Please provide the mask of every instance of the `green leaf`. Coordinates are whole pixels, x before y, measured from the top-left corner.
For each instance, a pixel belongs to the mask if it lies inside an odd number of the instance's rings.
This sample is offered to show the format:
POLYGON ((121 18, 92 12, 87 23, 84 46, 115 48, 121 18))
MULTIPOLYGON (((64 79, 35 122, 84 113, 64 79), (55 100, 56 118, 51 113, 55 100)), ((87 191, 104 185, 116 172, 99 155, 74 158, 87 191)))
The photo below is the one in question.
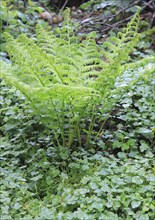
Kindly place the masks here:
POLYGON ((39 175, 32 178, 31 179, 31 180, 36 182, 37 181, 43 177, 42 173, 41 175, 40 173, 39 175))
POLYGON ((140 147, 140 151, 143 152, 149 149, 149 147, 147 143, 143 141, 139 142, 141 143, 140 147))
POLYGON ((14 204, 13 208, 18 209, 19 209, 23 206, 17 202, 17 203, 14 204))
POLYGON ((153 134, 151 129, 146 128, 142 127, 143 128, 139 128, 138 133, 142 134, 143 135, 147 138, 152 137, 153 134))
POLYGON ((51 170, 51 174, 54 178, 55 177, 59 176, 60 172, 59 169, 52 168, 54 169, 51 170))
POLYGON ((137 200, 131 202, 131 204, 132 208, 136 208, 140 206, 141 202, 142 201, 135 201, 137 200))
POLYGON ((54 183, 54 179, 50 176, 47 176, 46 178, 46 182, 48 185, 52 185, 54 183))
POLYGON ((40 217, 43 219, 47 219, 51 220, 54 216, 53 217, 53 212, 51 212, 48 208, 44 207, 41 209, 40 217))
POLYGON ((117 154, 120 159, 125 159, 127 157, 125 153, 124 152, 120 152, 117 154))
POLYGON ((143 183, 143 180, 138 176, 136 176, 132 178, 132 182, 136 184, 138 184, 138 185, 143 183))

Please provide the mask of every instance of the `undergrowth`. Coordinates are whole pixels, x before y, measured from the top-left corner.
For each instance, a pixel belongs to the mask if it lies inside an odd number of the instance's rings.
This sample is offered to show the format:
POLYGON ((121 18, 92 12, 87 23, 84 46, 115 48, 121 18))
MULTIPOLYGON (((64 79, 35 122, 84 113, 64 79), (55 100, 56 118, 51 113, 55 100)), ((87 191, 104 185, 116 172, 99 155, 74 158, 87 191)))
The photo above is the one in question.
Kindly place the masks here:
POLYGON ((58 29, 53 32, 45 31, 38 25, 36 38, 30 39, 23 34, 16 39, 5 33, 8 46, 8 51, 11 61, 1 62, 2 77, 0 102, 1 106, 0 111, 1 134, 2 138, 0 148, 1 155, 0 160, 0 219, 41 220, 45 219, 54 220, 104 220, 123 219, 153 220, 155 211, 154 194, 155 181, 154 146, 154 106, 154 64, 154 53, 148 58, 141 47, 141 42, 137 43, 137 48, 133 49, 138 37, 137 31, 139 14, 134 18, 117 38, 111 38, 100 47, 96 46, 94 33, 89 35, 85 41, 80 42, 73 32, 69 21, 62 29, 58 29), (145 59, 138 61, 137 49, 140 49, 140 57, 145 59), (133 48, 132 57, 128 54, 133 48), (132 63, 130 62, 134 59, 138 62, 132 63))
MULTIPOLYGON (((41 121, 53 132, 53 139, 58 146, 64 146, 71 147, 73 142, 77 141, 78 145, 82 145, 81 135, 84 133, 86 137, 86 146, 90 145, 90 138, 93 133, 97 137, 100 131, 94 131, 94 123, 96 119, 96 113, 98 108, 100 108, 100 119, 98 115, 98 122, 103 118, 103 114, 110 111, 113 107, 117 100, 111 94, 120 94, 132 84, 136 82, 140 76, 132 81, 127 85, 116 88, 115 83, 116 78, 121 75, 126 69, 133 69, 141 65, 145 65, 149 62, 153 61, 154 57, 147 57, 137 63, 127 63, 130 57, 129 55, 132 51, 138 40, 139 34, 137 33, 139 20, 139 12, 136 13, 123 31, 118 33, 117 37, 111 37, 99 48, 95 41, 95 34, 91 32, 84 41, 80 42, 78 38, 74 34, 68 11, 66 11, 66 22, 62 29, 57 30, 57 35, 52 32, 44 30, 41 25, 37 25, 36 30, 36 39, 29 38, 22 34, 16 39, 7 33, 4 33, 3 36, 7 42, 6 49, 11 59, 12 63, 8 64, 3 61, 1 63, 1 73, 2 77, 6 82, 15 87, 23 93, 31 105, 36 115, 40 116, 41 121)), ((152 70, 147 71, 148 76, 152 70)))

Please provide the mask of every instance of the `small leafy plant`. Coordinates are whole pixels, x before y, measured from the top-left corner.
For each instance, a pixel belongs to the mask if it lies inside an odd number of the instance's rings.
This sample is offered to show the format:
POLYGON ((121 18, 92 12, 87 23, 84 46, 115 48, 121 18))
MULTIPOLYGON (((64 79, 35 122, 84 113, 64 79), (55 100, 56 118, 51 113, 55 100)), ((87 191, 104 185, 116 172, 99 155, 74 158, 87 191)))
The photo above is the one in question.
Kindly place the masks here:
MULTIPOLYGON (((69 16, 69 12, 66 10, 66 22, 62 29, 57 30, 57 34, 43 29, 41 25, 37 25, 36 30, 36 38, 28 38, 25 34, 21 34, 16 40, 9 33, 2 33, 7 43, 6 49, 12 62, 9 64, 1 60, 1 74, 3 79, 9 84, 15 87, 23 93, 31 105, 36 115, 40 116, 41 121, 50 128, 55 140, 59 146, 65 146, 70 147, 75 139, 81 145, 81 135, 86 132, 86 144, 90 143, 90 134, 95 134, 94 125, 96 118, 95 111, 100 107, 100 117, 102 118, 104 113, 111 110, 117 100, 112 94, 120 93, 123 87, 119 88, 115 88, 115 81, 117 77, 122 75, 124 71, 130 68, 134 69, 138 65, 144 65, 154 59, 153 57, 146 58, 136 63, 126 63, 130 58, 129 54, 131 53, 139 38, 139 34, 137 33, 139 20, 139 12, 136 13, 123 31, 118 33, 117 37, 111 37, 99 48, 95 41, 95 33, 90 33, 86 39, 80 42, 77 36, 75 36, 69 16)), ((135 83, 135 79, 131 83, 135 83)))
POLYGON ((105 156, 105 153, 100 151, 96 153, 93 149, 85 151, 83 148, 77 152, 73 152, 68 160, 64 160, 61 164, 61 169, 58 168, 58 160, 60 164, 60 159, 56 148, 54 149, 36 149, 32 147, 26 148, 23 144, 15 146, 5 142, 0 146, 1 152, 1 177, 0 199, 1 209, 0 211, 2 219, 19 219, 23 220, 32 219, 55 219, 86 220, 103 219, 110 220, 115 218, 119 220, 130 219, 147 219, 154 220, 155 203, 153 199, 154 195, 155 178, 154 175, 155 170, 153 154, 150 153, 144 157, 139 155, 134 158, 127 158, 126 154, 123 156, 120 152, 118 159, 112 155, 105 156), (25 163, 23 164, 21 159, 25 156, 25 163), (68 166, 65 167, 65 162, 68 162, 68 166))

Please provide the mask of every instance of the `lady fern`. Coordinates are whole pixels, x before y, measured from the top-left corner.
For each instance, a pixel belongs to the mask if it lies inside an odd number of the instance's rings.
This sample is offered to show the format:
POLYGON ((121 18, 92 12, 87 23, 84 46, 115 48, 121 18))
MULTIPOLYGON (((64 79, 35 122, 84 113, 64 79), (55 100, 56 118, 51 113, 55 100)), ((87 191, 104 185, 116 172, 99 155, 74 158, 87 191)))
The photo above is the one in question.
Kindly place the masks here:
POLYGON ((137 33, 139 18, 139 12, 137 12, 124 30, 115 37, 109 38, 109 40, 103 44, 100 49, 95 42, 95 33, 90 33, 86 39, 80 42, 77 36, 75 36, 69 24, 70 20, 67 17, 67 25, 60 29, 57 35, 53 32, 44 30, 41 25, 37 25, 36 30, 36 39, 28 38, 25 34, 21 34, 16 40, 7 33, 2 34, 7 43, 6 49, 13 64, 7 64, 1 60, 1 73, 2 77, 5 81, 18 89, 26 96, 33 108, 35 113, 39 115, 41 119, 53 132, 58 143, 60 143, 60 136, 64 146, 68 138, 67 146, 71 144, 75 136, 80 143, 80 134, 85 128, 83 121, 91 118, 91 122, 88 130, 89 134, 93 131, 94 114, 96 107, 103 104, 102 109, 106 109, 106 106, 111 107, 115 101, 107 99, 114 88, 115 79, 123 73, 124 69, 128 68, 126 61, 128 61, 130 52, 132 51, 138 40, 139 34, 137 33))

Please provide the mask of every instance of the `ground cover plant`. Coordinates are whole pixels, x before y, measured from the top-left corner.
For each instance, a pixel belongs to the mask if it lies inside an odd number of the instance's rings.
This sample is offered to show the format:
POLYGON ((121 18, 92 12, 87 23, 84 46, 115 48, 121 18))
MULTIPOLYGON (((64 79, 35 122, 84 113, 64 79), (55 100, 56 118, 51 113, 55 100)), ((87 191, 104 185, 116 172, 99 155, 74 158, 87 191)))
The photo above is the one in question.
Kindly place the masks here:
POLYGON ((125 29, 116 35, 115 33, 102 44, 98 45, 95 33, 91 33, 84 39, 78 38, 75 32, 77 25, 69 19, 68 14, 63 26, 52 29, 47 25, 37 25, 36 34, 28 33, 29 38, 22 34, 15 39, 7 33, 3 34, 7 42, 4 49, 7 54, 1 63, 1 71, 3 80, 1 80, 1 94, 0 98, 1 110, 0 121, 1 125, 0 164, 0 219, 49 219, 53 220, 62 219, 70 220, 84 219, 103 219, 107 220, 118 219, 122 220, 127 219, 153 220, 155 211, 154 194, 155 183, 154 144, 154 135, 155 131, 154 122, 154 77, 155 73, 153 43, 152 37, 154 29, 143 30, 147 25, 139 20, 139 11, 125 29), (137 33, 139 22, 142 30, 142 34, 137 33))

